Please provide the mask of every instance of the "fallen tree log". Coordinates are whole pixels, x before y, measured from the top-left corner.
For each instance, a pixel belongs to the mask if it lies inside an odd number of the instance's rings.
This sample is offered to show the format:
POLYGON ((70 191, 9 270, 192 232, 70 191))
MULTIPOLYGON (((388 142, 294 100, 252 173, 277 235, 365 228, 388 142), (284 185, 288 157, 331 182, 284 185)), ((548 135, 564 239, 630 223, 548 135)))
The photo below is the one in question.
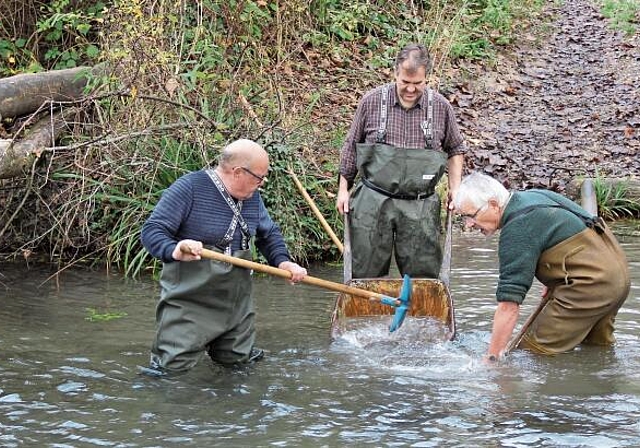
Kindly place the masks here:
POLYGON ((56 113, 52 116, 47 115, 43 117, 32 126, 26 133, 25 138, 19 141, 7 140, 0 140, 0 179, 7 179, 21 176, 28 172, 33 164, 42 154, 46 149, 54 145, 55 141, 66 127, 68 122, 67 118, 77 113, 78 109, 72 108, 64 111, 56 113))
MULTIPOLYGON (((90 77, 104 74, 106 65, 101 64, 93 67, 84 66, 75 68, 35 73, 22 74, 0 79, 0 119, 21 117, 33 114, 30 120, 37 116, 36 112, 42 110, 49 111, 48 105, 62 102, 75 101, 82 97, 90 77)), ((66 118, 78 111, 74 108, 66 108, 63 113, 46 113, 34 124, 29 124, 26 132, 21 132, 19 138, 0 140, 0 180, 21 176, 46 149, 53 146, 65 127, 66 118)))
POLYGON ((99 66, 89 67, 84 66, 75 68, 35 73, 21 74, 5 78, 0 78, 0 119, 18 117, 33 113, 38 110, 49 101, 58 102, 74 100, 82 96, 89 75, 97 75, 103 72, 103 66, 99 66))

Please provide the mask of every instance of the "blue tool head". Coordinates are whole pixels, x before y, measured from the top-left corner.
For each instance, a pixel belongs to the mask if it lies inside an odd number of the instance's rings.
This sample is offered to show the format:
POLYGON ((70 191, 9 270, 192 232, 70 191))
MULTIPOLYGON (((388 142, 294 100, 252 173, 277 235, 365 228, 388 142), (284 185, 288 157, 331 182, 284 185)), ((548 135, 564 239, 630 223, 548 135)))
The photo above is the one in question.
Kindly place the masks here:
POLYGON ((400 296, 397 300, 401 303, 396 305, 396 310, 391 324, 388 331, 393 332, 399 328, 403 323, 410 305, 412 288, 411 283, 410 277, 405 274, 403 280, 403 284, 400 296))

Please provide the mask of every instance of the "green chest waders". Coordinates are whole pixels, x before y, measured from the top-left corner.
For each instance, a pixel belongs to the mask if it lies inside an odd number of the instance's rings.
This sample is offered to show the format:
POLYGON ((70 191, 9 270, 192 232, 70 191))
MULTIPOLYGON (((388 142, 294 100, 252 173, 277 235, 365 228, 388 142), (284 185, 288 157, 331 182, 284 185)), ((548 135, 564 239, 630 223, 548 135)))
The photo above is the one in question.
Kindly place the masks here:
MULTIPOLYGON (((397 147, 383 143, 386 132, 386 100, 381 102, 381 118, 377 142, 356 144, 356 153, 360 182, 356 185, 350 200, 350 230, 353 278, 373 278, 388 275, 392 252, 402 276, 408 273, 411 277, 437 278, 442 258, 440 223, 441 203, 434 189, 445 171, 447 156, 444 152, 432 150, 432 107, 427 107, 427 120, 422 124, 425 135, 425 148, 414 149, 397 147)), ((429 89, 429 104, 433 105, 432 92, 429 89)), ((383 99, 387 97, 383 92, 383 99)))
MULTIPOLYGON (((253 300, 251 296, 252 284, 250 270, 211 260, 198 260, 200 261, 165 263, 160 277, 161 295, 156 312, 157 333, 152 347, 151 364, 172 371, 181 371, 191 369, 200 359, 207 350, 214 360, 226 364, 245 361, 249 356, 255 337, 253 300)), ((251 259, 250 250, 234 251, 233 255, 240 258, 251 259)))

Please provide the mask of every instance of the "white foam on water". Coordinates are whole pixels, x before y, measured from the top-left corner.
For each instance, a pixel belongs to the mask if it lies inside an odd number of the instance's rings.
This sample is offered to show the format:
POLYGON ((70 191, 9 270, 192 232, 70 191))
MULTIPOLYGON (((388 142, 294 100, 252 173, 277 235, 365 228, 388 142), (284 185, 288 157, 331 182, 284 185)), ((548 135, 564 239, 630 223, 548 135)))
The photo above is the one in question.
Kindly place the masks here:
POLYGON ((440 321, 431 317, 419 318, 407 316, 402 326, 393 333, 388 331, 392 316, 377 316, 373 317, 345 319, 336 342, 340 350, 352 357, 357 364, 364 364, 392 372, 425 377, 442 377, 443 373, 454 372, 458 374, 463 371, 472 372, 477 369, 477 361, 473 355, 467 352, 459 345, 447 340, 448 328, 440 321))

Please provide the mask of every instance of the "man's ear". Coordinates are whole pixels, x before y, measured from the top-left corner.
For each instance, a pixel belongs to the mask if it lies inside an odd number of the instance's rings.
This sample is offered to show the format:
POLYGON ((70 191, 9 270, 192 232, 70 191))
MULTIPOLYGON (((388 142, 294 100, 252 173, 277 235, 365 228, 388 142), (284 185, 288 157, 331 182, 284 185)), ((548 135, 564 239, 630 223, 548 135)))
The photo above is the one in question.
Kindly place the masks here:
POLYGON ((497 199, 493 198, 492 198, 490 199, 489 199, 487 203, 488 203, 491 208, 499 208, 499 203, 497 199))

